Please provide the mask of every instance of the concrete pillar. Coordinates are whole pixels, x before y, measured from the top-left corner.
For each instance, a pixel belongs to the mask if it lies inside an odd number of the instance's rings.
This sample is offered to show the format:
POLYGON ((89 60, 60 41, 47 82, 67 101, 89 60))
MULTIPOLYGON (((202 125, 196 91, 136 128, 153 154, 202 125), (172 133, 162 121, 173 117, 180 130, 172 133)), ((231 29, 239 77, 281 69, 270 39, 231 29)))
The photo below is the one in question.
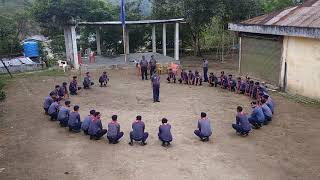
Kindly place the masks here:
POLYGON ((66 56, 66 60, 69 61, 73 58, 72 57, 69 44, 69 30, 67 26, 65 26, 64 29, 64 34, 65 44, 66 56))
POLYGON ((175 60, 179 60, 179 23, 176 23, 175 26, 175 43, 174 50, 175 54, 174 56, 175 60))
POLYGON ((126 40, 126 53, 129 54, 130 54, 129 41, 129 31, 127 27, 125 33, 126 38, 125 36, 126 40))
POLYGON ((152 52, 155 53, 156 53, 156 32, 155 25, 153 25, 152 30, 152 52))
POLYGON ((166 44, 166 24, 163 24, 163 38, 162 42, 163 48, 162 46, 163 51, 163 55, 166 56, 167 55, 166 44))
POLYGON ((78 54, 77 48, 76 35, 75 26, 71 26, 70 28, 71 28, 72 49, 73 58, 72 60, 74 68, 74 69, 79 70, 78 54))
POLYGON ((100 34, 100 29, 97 29, 96 32, 96 36, 97 50, 97 55, 101 55, 101 49, 100 34))
POLYGON ((67 27, 68 39, 68 45, 69 49, 70 59, 69 60, 72 65, 73 63, 73 55, 72 50, 73 52, 72 36, 71 27, 69 26, 67 27))
POLYGON ((241 66, 242 52, 242 40, 240 36, 239 39, 239 60, 238 64, 239 62, 238 67, 239 68, 238 73, 241 74, 241 66))

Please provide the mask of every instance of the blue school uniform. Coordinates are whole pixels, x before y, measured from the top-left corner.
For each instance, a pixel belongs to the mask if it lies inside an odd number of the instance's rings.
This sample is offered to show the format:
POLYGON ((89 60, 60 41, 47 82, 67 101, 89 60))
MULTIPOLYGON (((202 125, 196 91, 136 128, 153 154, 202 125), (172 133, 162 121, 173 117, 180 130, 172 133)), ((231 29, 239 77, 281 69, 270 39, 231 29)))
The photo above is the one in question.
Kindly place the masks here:
POLYGON ((159 126, 159 131, 158 136, 161 141, 166 142, 171 142, 173 138, 172 139, 171 129, 171 125, 169 124, 163 124, 159 126))
POLYGON ((59 123, 64 126, 66 126, 68 123, 70 111, 69 108, 68 108, 64 106, 60 108, 58 115, 57 120, 61 122, 59 123))
POLYGON ((270 108, 268 107, 266 103, 261 106, 261 107, 265 116, 266 120, 270 121, 272 118, 272 112, 270 108))
POLYGON ((43 107, 46 111, 47 112, 50 106, 53 102, 54 100, 50 97, 52 96, 48 96, 47 98, 46 96, 44 103, 43 102, 43 107))
POLYGON ((243 113, 238 113, 236 117, 236 124, 233 124, 232 127, 238 132, 244 134, 248 134, 251 129, 251 125, 250 125, 247 115, 243 113))
POLYGON ((194 132, 198 137, 202 138, 206 137, 210 137, 212 134, 211 123, 209 119, 207 118, 203 119, 198 120, 198 130, 195 130, 194 132))
POLYGON ((81 129, 81 125, 80 114, 77 112, 71 112, 69 115, 68 125, 70 129, 75 130, 79 130, 81 129))
POLYGON ((253 109, 251 116, 250 115, 249 120, 250 124, 251 122, 255 122, 259 124, 260 124, 264 123, 265 119, 265 117, 261 107, 257 106, 253 109))
POLYGON ((86 133, 88 133, 89 126, 91 121, 92 121, 93 117, 92 115, 87 115, 89 116, 86 116, 81 125, 81 129, 86 133))

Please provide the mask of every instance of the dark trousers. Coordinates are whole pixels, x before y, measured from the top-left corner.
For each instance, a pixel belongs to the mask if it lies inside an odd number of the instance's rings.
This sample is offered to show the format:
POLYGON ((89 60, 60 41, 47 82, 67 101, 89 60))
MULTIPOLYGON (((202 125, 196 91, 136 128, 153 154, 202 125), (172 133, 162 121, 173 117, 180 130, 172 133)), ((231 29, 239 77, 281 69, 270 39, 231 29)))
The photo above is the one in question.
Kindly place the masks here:
POLYGON ((52 121, 57 120, 58 112, 54 112, 54 113, 48 115, 50 116, 52 121))
POLYGON ((195 135, 202 139, 204 138, 208 138, 210 136, 204 136, 201 132, 200 130, 195 130, 194 133, 195 135))
POLYGON ((156 68, 156 66, 151 66, 150 69, 150 80, 156 68))
POLYGON ((147 67, 141 67, 141 72, 142 80, 144 80, 144 79, 148 80, 147 74, 148 76, 147 71, 147 67))
POLYGON ((73 95, 77 95, 77 90, 70 90, 70 94, 73 95))
POLYGON ((195 85, 200 85, 201 87, 202 83, 202 78, 195 78, 195 85))
POLYGON ((153 86, 153 98, 154 102, 159 101, 159 95, 160 87, 158 86, 153 86))
POLYGON ((67 127, 68 125, 68 119, 70 118, 67 117, 63 119, 59 119, 60 122, 60 126, 63 127, 67 127))
POLYGON ((69 131, 80 132, 82 122, 81 122, 77 123, 77 124, 73 126, 69 126, 69 131))
MULTIPOLYGON (((176 83, 176 79, 175 76, 171 77, 169 76, 167 79, 167 80, 170 84, 171 80, 172 79, 174 83, 176 83)), ((181 83, 182 83, 182 82, 181 81, 181 83)))
POLYGON ((111 137, 107 136, 108 139, 110 143, 117 143, 119 139, 121 139, 123 137, 124 133, 123 132, 119 132, 117 136, 115 137, 111 137))
POLYGON ((203 71, 204 75, 203 78, 204 76, 204 82, 208 82, 208 74, 207 76, 208 71, 208 67, 203 67, 203 71))
POLYGON ((247 134, 250 132, 248 130, 244 130, 240 125, 236 124, 232 124, 233 129, 237 130, 235 131, 242 134, 247 134))
POLYGON ((107 86, 107 81, 102 81, 104 82, 100 82, 100 87, 107 86))
POLYGON ((165 140, 158 135, 159 140, 163 142, 161 143, 170 143, 172 140, 169 141, 165 140))
POLYGON ((130 135, 130 142, 133 142, 133 140, 138 141, 142 141, 143 143, 147 140, 148 136, 148 133, 146 132, 144 132, 144 134, 142 138, 138 139, 133 137, 133 133, 131 130, 130 135))
POLYGON ((184 81, 185 84, 188 84, 188 81, 184 79, 181 78, 178 80, 181 85, 184 81))
POLYGON ((268 116, 265 116, 265 120, 263 124, 266 125, 268 125, 271 120, 272 122, 272 118, 268 116))
POLYGON ((85 133, 83 134, 88 135, 88 129, 82 131, 85 133))
POLYGON ((91 135, 90 138, 91 139, 99 140, 99 139, 107 133, 107 130, 106 129, 102 129, 98 131, 95 135, 91 135))
POLYGON ((48 109, 50 108, 44 108, 46 116, 47 114, 48 116, 48 109))
POLYGON ((251 117, 248 118, 248 119, 250 123, 251 124, 256 128, 260 128, 262 125, 262 123, 258 121, 258 120, 251 117))

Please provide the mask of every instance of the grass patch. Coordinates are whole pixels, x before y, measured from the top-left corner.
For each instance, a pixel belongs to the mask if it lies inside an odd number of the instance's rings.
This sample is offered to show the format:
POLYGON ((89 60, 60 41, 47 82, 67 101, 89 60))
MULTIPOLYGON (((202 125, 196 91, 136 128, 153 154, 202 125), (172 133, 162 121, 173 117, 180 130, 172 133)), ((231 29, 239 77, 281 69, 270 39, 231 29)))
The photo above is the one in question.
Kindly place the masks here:
POLYGON ((4 100, 5 96, 4 88, 8 83, 15 82, 16 79, 22 78, 26 78, 38 76, 48 76, 55 77, 62 76, 66 76, 66 74, 62 71, 64 70, 56 69, 46 69, 44 70, 29 72, 17 73, 13 74, 12 73, 13 77, 12 79, 9 74, 1 74, 0 77, 0 101, 3 100, 4 100))
POLYGON ((284 97, 297 103, 303 104, 308 106, 319 107, 320 107, 320 101, 318 100, 313 99, 299 95, 295 95, 287 93, 280 92, 279 94, 284 97))

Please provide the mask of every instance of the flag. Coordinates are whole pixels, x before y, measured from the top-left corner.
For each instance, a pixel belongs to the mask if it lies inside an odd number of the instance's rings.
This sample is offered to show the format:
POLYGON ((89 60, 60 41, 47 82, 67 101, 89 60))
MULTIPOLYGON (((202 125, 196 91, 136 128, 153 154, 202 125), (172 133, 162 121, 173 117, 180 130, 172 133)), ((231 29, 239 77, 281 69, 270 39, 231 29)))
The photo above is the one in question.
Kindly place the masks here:
POLYGON ((125 0, 121 0, 121 16, 120 14, 122 25, 125 25, 125 19, 126 15, 125 6, 125 0))

